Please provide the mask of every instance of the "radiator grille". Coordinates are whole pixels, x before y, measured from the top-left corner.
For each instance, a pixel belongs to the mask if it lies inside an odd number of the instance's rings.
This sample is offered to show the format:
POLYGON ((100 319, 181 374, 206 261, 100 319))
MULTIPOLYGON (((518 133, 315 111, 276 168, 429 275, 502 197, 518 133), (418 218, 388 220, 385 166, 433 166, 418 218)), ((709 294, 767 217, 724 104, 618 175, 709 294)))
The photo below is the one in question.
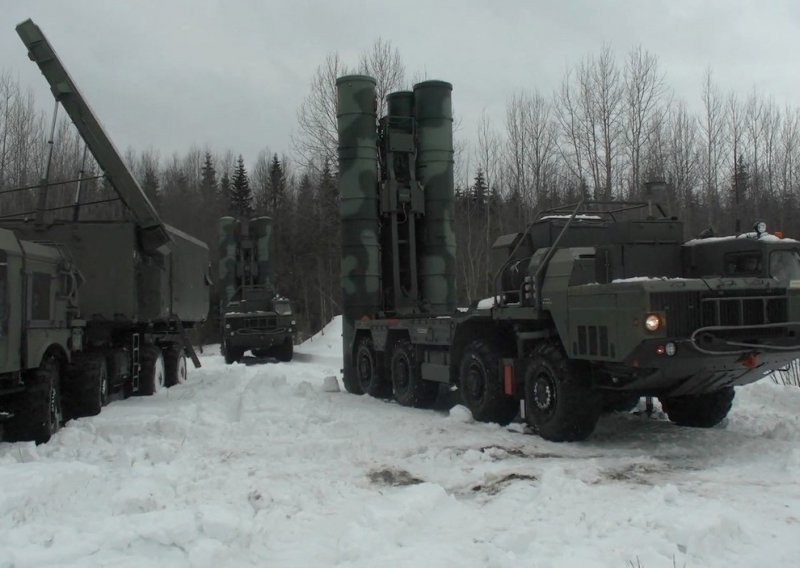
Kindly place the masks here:
POLYGON ((700 303, 701 299, 699 292, 668 292, 651 294, 651 308, 655 311, 664 312, 667 325, 667 336, 688 336, 696 329, 701 327, 700 303))
POLYGON ((267 330, 276 328, 277 324, 277 320, 276 317, 271 317, 267 316, 265 317, 250 317, 233 320, 235 322, 234 326, 238 329, 263 329, 267 330))
POLYGON ((584 326, 582 325, 577 328, 578 334, 577 354, 595 356, 609 356, 609 347, 608 326, 584 326))
POLYGON ((699 327, 714 326, 747 326, 788 322, 788 303, 786 295, 758 295, 753 292, 740 292, 718 296, 712 296, 698 292, 666 292, 651 294, 651 309, 664 313, 667 324, 667 335, 672 336, 689 336, 699 327))

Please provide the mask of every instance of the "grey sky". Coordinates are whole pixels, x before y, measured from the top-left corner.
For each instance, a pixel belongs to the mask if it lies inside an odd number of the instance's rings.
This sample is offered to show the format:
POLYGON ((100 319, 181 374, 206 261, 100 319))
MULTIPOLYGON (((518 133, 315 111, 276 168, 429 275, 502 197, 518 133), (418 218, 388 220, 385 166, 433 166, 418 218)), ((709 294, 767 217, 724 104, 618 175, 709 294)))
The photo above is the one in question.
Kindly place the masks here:
POLYGON ((779 0, 758 2, 726 1, 472 1, 406 0, 400 3, 371 0, 302 1, 211 0, 142 0, 123 2, 95 0, 42 0, 35 2, 0 0, 0 70, 10 71, 35 92, 41 108, 50 108, 48 88, 13 29, 18 22, 30 17, 43 29, 119 148, 156 149, 163 155, 185 151, 193 144, 241 153, 252 163, 261 147, 288 154, 296 113, 315 70, 329 52, 337 51, 346 62, 356 64, 359 53, 381 36, 400 50, 409 75, 448 80, 454 84, 454 105, 468 136, 484 108, 500 130, 506 102, 515 90, 535 88, 548 95, 558 86, 566 68, 609 43, 620 58, 637 44, 658 56, 669 85, 694 108, 698 108, 704 69, 710 66, 721 89, 748 94, 755 85, 779 104, 796 105, 800 82, 797 60, 800 49, 800 2, 779 0))

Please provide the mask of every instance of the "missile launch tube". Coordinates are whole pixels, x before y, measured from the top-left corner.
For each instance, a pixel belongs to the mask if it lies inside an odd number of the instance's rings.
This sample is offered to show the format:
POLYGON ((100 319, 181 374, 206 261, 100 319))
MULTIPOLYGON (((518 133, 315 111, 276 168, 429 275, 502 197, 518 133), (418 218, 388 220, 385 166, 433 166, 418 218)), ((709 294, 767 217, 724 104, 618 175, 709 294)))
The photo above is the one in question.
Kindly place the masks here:
POLYGON ((236 235, 238 222, 235 218, 227 216, 219 219, 218 224, 218 246, 219 254, 218 269, 220 292, 220 308, 223 312, 235 294, 236 288, 237 246, 236 235))
POLYGON ((257 273, 256 276, 256 283, 262 286, 271 287, 273 282, 272 257, 272 218, 265 216, 261 216, 251 220, 250 224, 252 237, 255 246, 254 249, 256 260, 257 273))
POLYGON ((432 313, 451 313, 456 307, 455 270, 453 140, 453 125, 451 95, 452 84, 441 81, 425 81, 414 86, 414 113, 416 117, 418 141, 417 176, 424 188, 425 210, 422 232, 422 248, 420 258, 421 297, 432 313))
POLYGON ((344 371, 346 378, 353 374, 352 347, 355 320, 364 316, 372 316, 381 309, 379 232, 378 209, 378 170, 376 152, 377 137, 376 122, 376 81, 370 76, 353 75, 337 78, 337 115, 342 259, 341 276, 343 307, 343 343, 344 371))

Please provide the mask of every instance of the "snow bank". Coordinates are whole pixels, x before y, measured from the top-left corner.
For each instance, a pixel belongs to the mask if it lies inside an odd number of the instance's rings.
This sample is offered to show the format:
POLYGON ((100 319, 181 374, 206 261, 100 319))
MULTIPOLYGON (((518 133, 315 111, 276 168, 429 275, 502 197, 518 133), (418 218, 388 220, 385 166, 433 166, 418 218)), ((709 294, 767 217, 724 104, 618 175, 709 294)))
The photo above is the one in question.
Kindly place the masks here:
POLYGON ((763 382, 740 389, 726 427, 707 430, 677 428, 662 418, 620 414, 604 417, 589 442, 556 445, 529 434, 523 425, 501 426, 474 422, 465 408, 458 405, 448 412, 411 409, 373 398, 323 391, 323 380, 341 368, 341 320, 337 318, 322 332, 298 347, 292 363, 227 365, 209 350, 202 357, 203 368, 190 373, 189 382, 152 396, 114 402, 98 416, 70 422, 48 445, 0 444, 0 567, 94 567, 346 566, 350 568, 384 566, 478 567, 645 566, 793 566, 800 552, 797 527, 800 522, 800 416, 800 389, 763 382))

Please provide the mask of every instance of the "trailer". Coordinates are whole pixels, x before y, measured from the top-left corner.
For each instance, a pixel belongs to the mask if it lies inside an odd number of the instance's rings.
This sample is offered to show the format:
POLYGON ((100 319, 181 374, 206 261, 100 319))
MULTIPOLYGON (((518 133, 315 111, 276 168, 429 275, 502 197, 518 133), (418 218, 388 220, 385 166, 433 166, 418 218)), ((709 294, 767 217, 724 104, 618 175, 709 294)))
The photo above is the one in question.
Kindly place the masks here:
POLYGON ((110 185, 126 208, 126 219, 83 220, 79 191, 73 208, 48 208, 49 159, 38 192, 37 211, 5 214, 0 221, 0 354, 0 411, 6 439, 46 442, 67 418, 97 414, 112 396, 150 395, 167 386, 184 382, 187 376, 187 355, 200 366, 186 331, 206 319, 209 307, 208 247, 197 239, 163 223, 38 26, 29 20, 18 25, 16 30, 49 84, 58 106, 65 109, 110 185))

